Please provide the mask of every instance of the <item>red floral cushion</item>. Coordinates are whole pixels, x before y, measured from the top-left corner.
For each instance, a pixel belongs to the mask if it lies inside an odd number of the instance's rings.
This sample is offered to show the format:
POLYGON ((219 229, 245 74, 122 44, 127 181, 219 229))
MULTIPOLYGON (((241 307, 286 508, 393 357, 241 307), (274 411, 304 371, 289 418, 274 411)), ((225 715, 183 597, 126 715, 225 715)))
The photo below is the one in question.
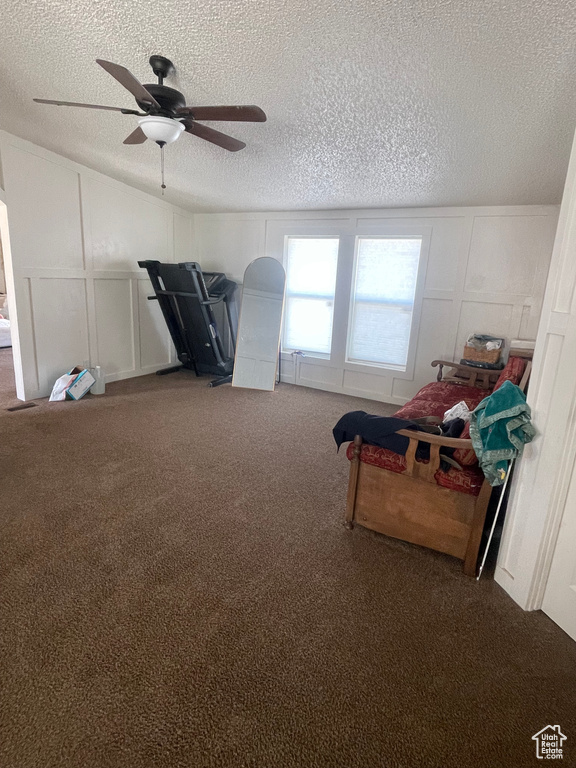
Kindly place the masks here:
MULTIPOLYGON (((447 382, 433 382, 420 389, 413 399, 403 406, 395 415, 400 418, 413 419, 428 416, 435 416, 442 419, 446 411, 454 405, 462 400, 466 402, 469 409, 473 410, 489 393, 489 391, 447 382)), ((459 449, 455 451, 454 459, 463 466, 473 466, 478 463, 474 449, 469 449, 459 449)), ((469 428, 467 424, 461 438, 469 438, 469 428)), ((396 471, 404 471, 404 468, 396 471)))
MULTIPOLYGON (((453 459, 463 466, 472 466, 477 464, 478 460, 474 450, 471 446, 469 449, 458 449, 454 452, 453 459)), ((468 422, 459 438, 463 439, 470 439, 470 424, 468 422)))
POLYGON ((494 391, 501 387, 505 381, 509 380, 514 384, 518 385, 520 382, 526 366, 526 362, 523 358, 515 357, 510 357, 505 367, 503 368, 495 386, 494 391))
POLYGON ((412 400, 407 403, 395 414, 398 418, 411 419, 426 416, 436 416, 442 419, 446 411, 454 405, 462 400, 466 402, 470 410, 474 409, 490 392, 476 388, 441 382, 437 382, 424 386, 412 400))
MULTIPOLYGON (((360 456, 360 460, 365 463, 385 468, 397 473, 403 473, 406 469, 406 463, 405 456, 396 453, 387 449, 363 443, 360 456)), ((354 443, 349 443, 346 454, 348 459, 352 460, 354 453, 354 443)))
POLYGON ((431 400, 411 400, 403 406, 400 410, 395 413, 396 417, 409 420, 426 416, 436 416, 442 419, 447 408, 444 404, 431 400))
POLYGON ((479 495, 480 491, 485 479, 483 472, 477 464, 476 466, 461 470, 456 470, 454 467, 445 473, 439 470, 435 475, 437 484, 451 490, 455 490, 475 496, 479 495))
POLYGON ((490 391, 448 382, 433 382, 420 389, 411 402, 425 400, 441 403, 446 405, 446 410, 462 400, 466 402, 470 410, 474 409, 484 397, 488 395, 490 391))
MULTIPOLYGON (((484 476, 481 469, 477 466, 468 469, 458 470, 451 468, 448 472, 444 472, 440 469, 434 474, 437 484, 448 489, 472 495, 478 495, 484 481, 484 476)), ((395 453, 386 449, 364 443, 361 448, 360 461, 398 473, 403 473, 406 469, 406 461, 404 456, 395 453)), ((354 446, 351 442, 347 449, 347 457, 351 460, 354 454, 354 446)))

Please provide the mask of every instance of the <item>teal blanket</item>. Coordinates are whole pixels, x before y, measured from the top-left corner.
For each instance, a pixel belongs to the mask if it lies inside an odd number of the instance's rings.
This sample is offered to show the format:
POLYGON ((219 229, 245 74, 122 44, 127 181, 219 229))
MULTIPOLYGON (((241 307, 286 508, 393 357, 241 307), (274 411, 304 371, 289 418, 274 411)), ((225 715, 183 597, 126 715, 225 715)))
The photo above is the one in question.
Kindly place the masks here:
POLYGON ((484 474, 492 486, 501 485, 505 480, 510 461, 521 454, 525 443, 530 442, 536 433, 531 423, 531 412, 521 388, 506 380, 503 385, 480 403, 471 415, 470 434, 473 446, 484 474))

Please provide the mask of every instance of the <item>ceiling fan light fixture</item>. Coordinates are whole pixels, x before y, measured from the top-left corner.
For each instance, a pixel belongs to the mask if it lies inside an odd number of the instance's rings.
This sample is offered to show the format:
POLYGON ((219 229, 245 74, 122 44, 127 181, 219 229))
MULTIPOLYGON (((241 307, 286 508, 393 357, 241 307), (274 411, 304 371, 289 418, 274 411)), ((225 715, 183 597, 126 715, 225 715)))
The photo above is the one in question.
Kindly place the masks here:
POLYGON ((162 148, 167 144, 175 142, 184 131, 231 152, 235 152, 244 148, 246 143, 196 121, 266 122, 266 114, 257 105, 186 106, 184 94, 164 84, 164 79, 174 72, 174 66, 170 60, 162 56, 155 55, 150 58, 150 63, 159 83, 144 86, 126 67, 101 59, 96 59, 97 63, 133 96, 140 111, 118 107, 55 100, 33 99, 37 103, 80 108, 113 111, 128 115, 140 116, 138 127, 127 136, 123 143, 127 145, 139 145, 150 139, 162 148))
POLYGON ((185 126, 180 121, 169 118, 158 116, 146 116, 139 119, 138 123, 147 138, 153 141, 165 144, 170 144, 177 140, 184 130, 185 126))

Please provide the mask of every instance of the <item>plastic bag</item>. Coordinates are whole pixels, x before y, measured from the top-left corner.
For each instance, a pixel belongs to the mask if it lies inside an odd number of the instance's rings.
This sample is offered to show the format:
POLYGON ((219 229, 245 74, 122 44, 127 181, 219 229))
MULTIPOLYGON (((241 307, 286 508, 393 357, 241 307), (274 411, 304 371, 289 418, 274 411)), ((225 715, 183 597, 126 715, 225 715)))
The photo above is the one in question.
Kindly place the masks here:
POLYGON ((471 413, 465 401, 461 401, 455 405, 448 410, 444 413, 443 422, 458 418, 463 420, 466 422, 470 422, 471 413))
POLYGON ((471 334, 466 341, 466 346, 470 346, 479 351, 483 350, 492 351, 502 348, 504 339, 484 334, 471 334))
POLYGON ((52 392, 49 398, 49 401, 62 401, 66 399, 66 391, 77 377, 77 374, 65 374, 57 379, 53 387, 52 392))

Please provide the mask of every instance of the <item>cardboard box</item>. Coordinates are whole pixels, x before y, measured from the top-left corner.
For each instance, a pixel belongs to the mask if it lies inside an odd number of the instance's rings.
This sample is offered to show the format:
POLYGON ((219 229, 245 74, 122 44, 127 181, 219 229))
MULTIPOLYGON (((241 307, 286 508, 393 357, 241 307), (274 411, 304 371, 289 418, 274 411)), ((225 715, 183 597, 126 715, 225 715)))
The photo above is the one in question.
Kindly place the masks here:
POLYGON ((69 372, 70 375, 77 374, 72 383, 69 385, 65 391, 67 396, 74 400, 78 400, 82 398, 95 382, 95 380, 89 370, 76 367, 69 372))
POLYGON ((78 367, 75 367, 68 373, 60 377, 55 383, 49 401, 61 401, 67 398, 75 400, 78 400, 86 394, 95 382, 95 380, 89 370, 78 367))

